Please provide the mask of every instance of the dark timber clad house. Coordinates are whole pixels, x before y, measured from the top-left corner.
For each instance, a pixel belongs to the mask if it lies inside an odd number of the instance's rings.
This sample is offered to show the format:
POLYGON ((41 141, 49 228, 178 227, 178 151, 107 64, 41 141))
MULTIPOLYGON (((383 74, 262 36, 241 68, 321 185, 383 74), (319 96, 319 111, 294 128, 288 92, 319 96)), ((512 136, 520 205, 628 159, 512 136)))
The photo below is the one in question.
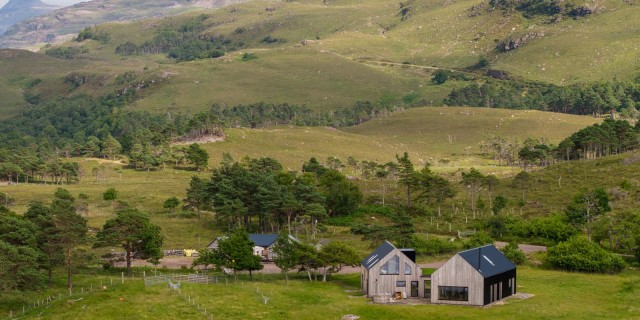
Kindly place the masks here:
POLYGON ((386 295, 393 296, 396 292, 400 292, 406 297, 419 297, 420 290, 420 280, 422 273, 421 269, 415 264, 415 251, 412 249, 398 249, 390 243, 385 241, 361 262, 362 267, 361 274, 361 286, 363 291, 369 298, 378 295, 386 295))
POLYGON ((512 295, 516 293, 516 266, 510 261, 492 244, 458 253, 432 274, 431 279, 431 303, 474 305, 480 306, 489 304, 512 295))

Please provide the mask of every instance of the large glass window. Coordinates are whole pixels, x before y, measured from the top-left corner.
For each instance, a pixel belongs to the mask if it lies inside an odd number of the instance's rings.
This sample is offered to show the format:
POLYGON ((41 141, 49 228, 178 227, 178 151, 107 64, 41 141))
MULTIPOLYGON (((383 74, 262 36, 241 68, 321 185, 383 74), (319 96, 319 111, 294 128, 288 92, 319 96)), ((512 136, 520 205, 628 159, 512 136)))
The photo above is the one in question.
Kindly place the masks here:
POLYGON ((399 257, 396 255, 393 257, 386 263, 381 267, 380 272, 381 275, 398 275, 400 274, 399 269, 399 257))
POLYGON ((405 267, 404 274, 407 275, 411 275, 412 273, 412 267, 407 263, 405 263, 405 267))
POLYGON ((439 300, 458 301, 468 301, 468 287, 441 286, 439 286, 439 300))

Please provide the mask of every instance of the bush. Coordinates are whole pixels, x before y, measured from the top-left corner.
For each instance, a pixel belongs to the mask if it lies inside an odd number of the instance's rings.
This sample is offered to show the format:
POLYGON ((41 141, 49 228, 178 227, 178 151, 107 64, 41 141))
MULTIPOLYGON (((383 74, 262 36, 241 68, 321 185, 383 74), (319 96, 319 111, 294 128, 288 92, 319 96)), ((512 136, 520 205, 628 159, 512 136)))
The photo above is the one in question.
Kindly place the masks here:
POLYGON ((483 232, 477 232, 477 233, 473 235, 466 241, 465 240, 464 247, 466 249, 470 249, 487 245, 489 244, 493 244, 494 240, 487 233, 483 232))
POLYGON ((583 272, 616 273, 622 271, 625 266, 624 260, 618 256, 611 254, 595 243, 589 241, 581 237, 576 237, 550 248, 547 253, 547 261, 555 267, 563 270, 583 272))
POLYGON ((517 243, 509 243, 508 245, 501 249, 502 253, 511 261, 516 264, 519 265, 525 262, 526 258, 526 257, 523 251, 519 249, 517 243))
POLYGON ((449 79, 450 75, 450 72, 445 70, 439 70, 435 72, 432 78, 432 81, 436 84, 441 85, 439 84, 443 84, 449 79))
POLYGON ((45 51, 45 54, 52 57, 69 60, 77 58, 80 54, 87 53, 88 49, 84 47, 55 47, 45 51))
POLYGON ((416 253, 423 255, 434 255, 448 253, 454 253, 459 250, 459 245, 457 242, 449 241, 445 239, 441 238, 433 237, 427 240, 416 237, 418 236, 413 236, 413 241, 412 246, 416 251, 416 253))

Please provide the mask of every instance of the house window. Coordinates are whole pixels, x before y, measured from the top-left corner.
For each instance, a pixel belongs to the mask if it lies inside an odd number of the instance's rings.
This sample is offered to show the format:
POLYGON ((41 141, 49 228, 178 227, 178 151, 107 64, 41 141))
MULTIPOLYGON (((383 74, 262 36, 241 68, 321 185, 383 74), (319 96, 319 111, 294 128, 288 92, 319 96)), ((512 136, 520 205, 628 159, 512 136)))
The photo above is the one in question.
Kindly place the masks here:
POLYGON ((396 281, 396 287, 406 287, 406 281, 396 281))
POLYGON ((412 269, 411 265, 410 265, 407 263, 405 263, 405 267, 404 274, 407 275, 411 275, 412 273, 412 269))
POLYGON ((468 287, 441 286, 439 286, 439 300, 456 301, 468 301, 468 287))
POLYGON ((386 263, 381 267, 380 272, 381 275, 399 275, 399 257, 396 255, 393 257, 386 263))

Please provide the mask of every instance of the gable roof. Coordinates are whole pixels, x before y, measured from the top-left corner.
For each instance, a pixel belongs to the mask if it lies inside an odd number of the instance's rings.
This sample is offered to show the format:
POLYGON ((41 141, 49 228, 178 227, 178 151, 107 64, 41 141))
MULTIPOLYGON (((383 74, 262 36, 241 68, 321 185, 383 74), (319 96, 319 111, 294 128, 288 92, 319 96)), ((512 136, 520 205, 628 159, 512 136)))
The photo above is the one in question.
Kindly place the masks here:
POLYGON ((485 278, 491 277, 498 274, 515 269, 516 267, 510 260, 506 258, 502 252, 492 245, 488 245, 476 248, 458 253, 461 257, 481 274, 485 278))
POLYGON ((256 246, 267 247, 271 246, 276 240, 277 238, 277 234, 250 234, 249 236, 250 240, 254 242, 256 246))
POLYGON ((375 264, 390 253, 396 248, 388 241, 384 241, 381 245, 376 248, 372 253, 363 260, 362 260, 361 264, 364 268, 368 270, 372 268, 375 264))

